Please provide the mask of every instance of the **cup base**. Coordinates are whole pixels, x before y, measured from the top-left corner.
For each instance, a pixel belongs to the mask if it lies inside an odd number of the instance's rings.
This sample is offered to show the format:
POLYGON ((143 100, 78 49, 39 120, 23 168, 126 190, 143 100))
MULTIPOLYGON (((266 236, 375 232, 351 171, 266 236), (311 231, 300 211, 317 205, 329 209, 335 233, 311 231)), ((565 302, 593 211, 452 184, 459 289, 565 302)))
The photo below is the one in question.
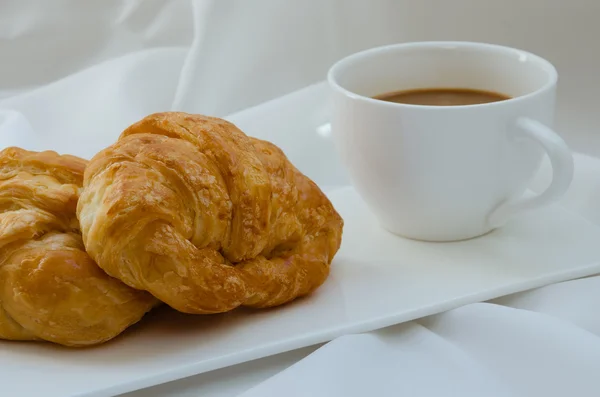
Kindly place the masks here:
POLYGON ((490 228, 477 233, 449 234, 430 234, 432 235, 406 233, 406 231, 400 231, 381 222, 381 226, 387 231, 399 237, 422 242, 426 242, 447 243, 464 241, 482 237, 492 232, 497 229, 496 227, 490 228))

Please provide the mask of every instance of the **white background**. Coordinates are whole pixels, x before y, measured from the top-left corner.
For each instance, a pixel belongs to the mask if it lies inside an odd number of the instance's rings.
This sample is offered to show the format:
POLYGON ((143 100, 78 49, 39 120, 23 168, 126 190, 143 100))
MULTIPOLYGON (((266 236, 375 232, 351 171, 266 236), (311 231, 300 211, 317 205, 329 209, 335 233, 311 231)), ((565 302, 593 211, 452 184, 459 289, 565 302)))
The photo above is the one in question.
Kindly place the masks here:
POLYGON ((600 113, 600 80, 596 72, 600 69, 600 26, 597 21, 600 14, 600 2, 593 0, 452 0, 287 0, 120 0, 1 0, 0 8, 0 98, 47 84, 101 62, 150 48, 172 49, 163 53, 174 64, 167 77, 157 72, 152 79, 169 79, 181 71, 181 80, 171 99, 175 108, 222 116, 294 90, 323 79, 330 64, 343 55, 376 45, 414 40, 462 40, 481 41, 515 46, 535 52, 555 63, 560 73, 558 127, 574 149, 589 153, 600 153, 600 134, 596 134, 600 113))

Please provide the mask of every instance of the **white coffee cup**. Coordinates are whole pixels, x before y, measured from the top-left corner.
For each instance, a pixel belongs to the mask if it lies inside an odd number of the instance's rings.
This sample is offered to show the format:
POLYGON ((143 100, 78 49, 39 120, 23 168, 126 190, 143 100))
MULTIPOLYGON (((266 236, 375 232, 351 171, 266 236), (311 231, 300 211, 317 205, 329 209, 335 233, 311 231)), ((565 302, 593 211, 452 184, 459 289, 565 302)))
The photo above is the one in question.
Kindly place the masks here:
POLYGON ((457 42, 416 42, 375 48, 351 55, 337 62, 329 71, 328 80, 333 92, 332 135, 341 158, 356 189, 385 228, 396 234, 415 239, 431 241, 455 241, 480 236, 502 225, 515 214, 552 203, 561 197, 569 187, 573 174, 573 158, 565 142, 551 129, 553 124, 557 73, 552 64, 536 55, 516 49, 481 43, 457 42), (425 88, 463 88, 490 91, 509 95, 511 99, 485 104, 454 106, 409 105, 378 100, 371 97, 389 92, 425 88), (549 156, 553 169, 553 180, 542 194, 531 197, 525 195, 528 184, 539 168, 544 152, 549 156))

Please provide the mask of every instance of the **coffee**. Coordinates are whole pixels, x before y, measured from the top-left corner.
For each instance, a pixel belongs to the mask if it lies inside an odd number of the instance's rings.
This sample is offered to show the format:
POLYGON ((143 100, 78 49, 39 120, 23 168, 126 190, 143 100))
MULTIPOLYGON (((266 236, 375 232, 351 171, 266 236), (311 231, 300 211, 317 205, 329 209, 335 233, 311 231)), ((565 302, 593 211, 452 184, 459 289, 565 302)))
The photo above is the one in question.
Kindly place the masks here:
POLYGON ((496 102, 510 99, 510 96, 495 92, 481 90, 457 88, 428 88, 424 89, 418 89, 392 92, 379 95, 373 98, 390 102, 406 104, 436 106, 455 106, 480 104, 496 102))

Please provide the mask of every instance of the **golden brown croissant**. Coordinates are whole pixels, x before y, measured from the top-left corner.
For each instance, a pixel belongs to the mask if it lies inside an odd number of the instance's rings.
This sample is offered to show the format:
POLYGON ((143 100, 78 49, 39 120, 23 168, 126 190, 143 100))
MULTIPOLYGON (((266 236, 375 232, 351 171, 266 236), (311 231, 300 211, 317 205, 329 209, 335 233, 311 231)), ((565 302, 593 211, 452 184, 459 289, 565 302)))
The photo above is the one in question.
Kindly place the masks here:
POLYGON ((85 252, 75 211, 86 162, 76 157, 48 152, 31 152, 17 148, 9 148, 0 152, 0 339, 19 340, 45 340, 69 346, 81 346, 99 343, 115 337, 130 325, 138 321, 157 302, 151 295, 131 288, 105 274, 85 252))
POLYGON ((224 312, 241 305, 256 307, 276 306, 313 291, 327 279, 330 262, 340 247, 343 221, 321 190, 289 162, 281 150, 271 143, 248 137, 231 123, 221 119, 175 112, 152 114, 126 129, 116 143, 96 155, 90 162, 85 173, 84 188, 78 206, 78 214, 87 251, 106 272, 135 288, 146 290, 179 311, 190 313, 209 313, 224 312))

